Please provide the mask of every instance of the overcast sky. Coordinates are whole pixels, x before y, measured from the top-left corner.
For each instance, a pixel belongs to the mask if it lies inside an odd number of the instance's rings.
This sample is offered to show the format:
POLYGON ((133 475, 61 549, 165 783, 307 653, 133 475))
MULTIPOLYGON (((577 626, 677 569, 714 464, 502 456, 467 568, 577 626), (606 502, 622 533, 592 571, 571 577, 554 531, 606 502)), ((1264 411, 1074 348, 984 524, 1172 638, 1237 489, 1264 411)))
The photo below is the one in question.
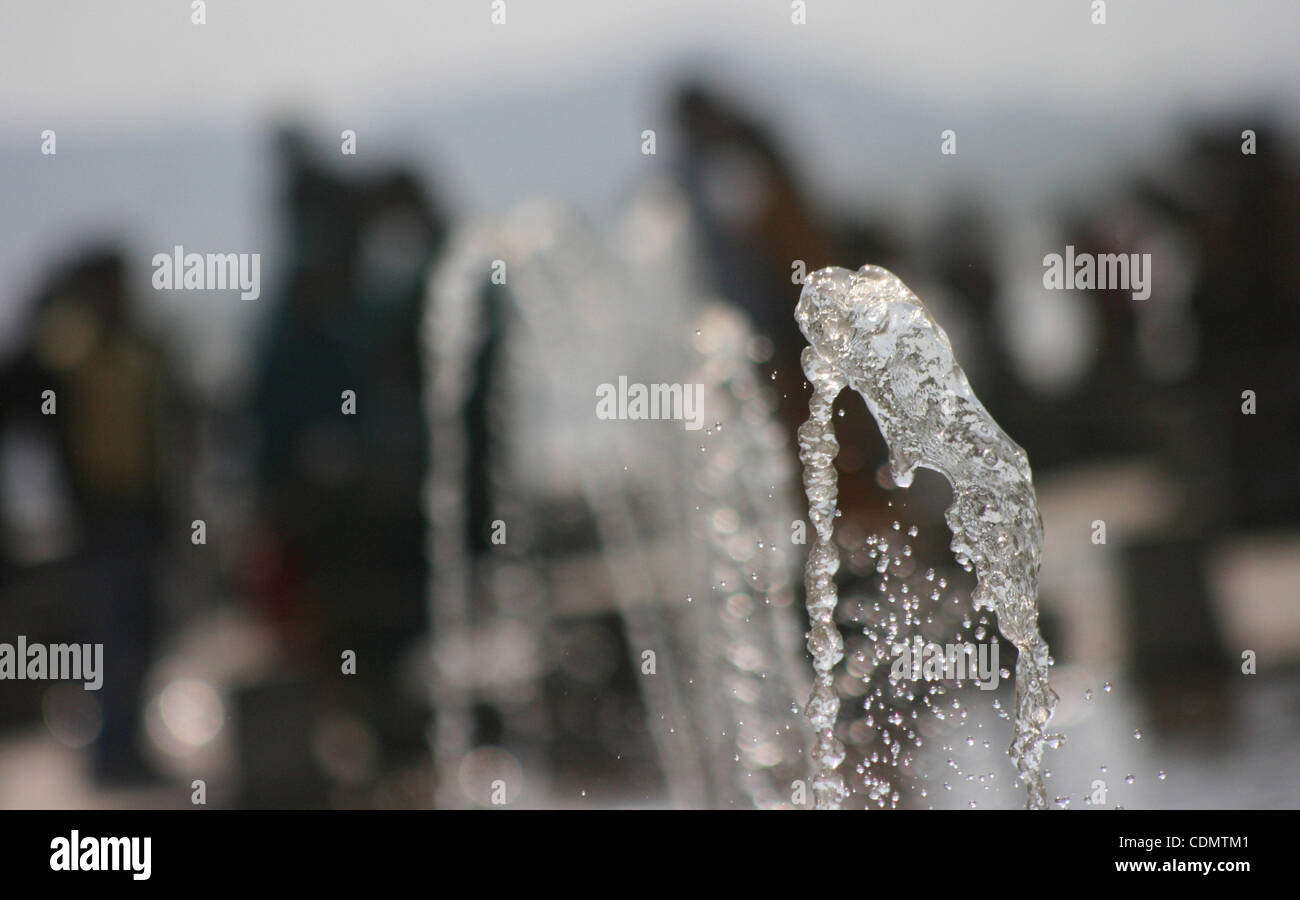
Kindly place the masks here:
POLYGON ((807 0, 807 25, 792 26, 789 0, 507 0, 507 25, 490 25, 490 0, 208 0, 206 26, 192 26, 188 0, 5 0, 0 3, 0 119, 9 127, 31 127, 69 116, 110 129, 143 120, 254 116, 290 102, 318 114, 337 114, 417 89, 430 97, 467 96, 539 79, 569 79, 623 62, 670 60, 679 53, 803 59, 814 67, 890 85, 897 93, 946 102, 1012 97, 1095 108, 1121 102, 1142 106, 1225 102, 1244 94, 1294 95, 1300 80, 1300 14, 1294 1, 1110 0, 1104 27, 1090 24, 1090 0, 987 2, 807 0))
MULTIPOLYGON (((1049 197, 1078 180, 1087 196, 1126 173, 1139 157, 1152 166, 1176 151, 1162 133, 1188 114, 1218 112, 1229 130, 1255 126, 1260 103, 1300 124, 1300 14, 1294 1, 1110 0, 1105 25, 1091 24, 1091 0, 1001 2, 902 0, 807 0, 807 25, 793 25, 790 0, 506 0, 507 24, 491 25, 492 0, 208 0, 206 25, 192 25, 190 0, 0 0, 0 352, 46 268, 99 234, 119 235, 140 258, 174 244, 271 248, 276 194, 264 141, 271 118, 291 110, 331 143, 343 127, 359 131, 366 161, 388 154, 409 161, 461 211, 495 211, 541 194, 591 210, 607 206, 658 168, 638 153, 641 129, 659 127, 663 162, 672 158, 671 133, 657 108, 684 65, 718 76, 755 108, 794 155, 814 192, 902 216, 950 196, 958 176, 988 197, 1049 197), (936 153, 939 130, 952 127, 962 133, 960 168, 936 153), (40 131, 58 133, 58 165, 38 153, 40 131)), ((247 304, 177 308, 194 321, 195 342, 206 345, 218 322, 194 319, 195 310, 227 317, 232 329, 248 314, 247 304)))

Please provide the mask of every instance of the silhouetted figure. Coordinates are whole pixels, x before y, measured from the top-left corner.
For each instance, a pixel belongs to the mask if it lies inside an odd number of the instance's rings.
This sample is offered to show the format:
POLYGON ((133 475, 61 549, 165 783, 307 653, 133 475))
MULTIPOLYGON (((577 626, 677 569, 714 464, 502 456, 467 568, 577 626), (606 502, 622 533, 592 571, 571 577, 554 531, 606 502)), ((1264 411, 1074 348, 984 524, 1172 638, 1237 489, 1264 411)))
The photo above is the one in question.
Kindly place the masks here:
POLYGON ((1238 130, 1224 128, 1197 135, 1187 161, 1182 193, 1200 266, 1189 300, 1201 340, 1193 379, 1211 416, 1207 424, 1212 434, 1221 434, 1228 454, 1223 475, 1230 487, 1231 509, 1217 512, 1248 528, 1300 522, 1300 438, 1300 381, 1295 374, 1295 361, 1300 353, 1300 291, 1295 270, 1300 260, 1300 178, 1293 163, 1287 166, 1282 135, 1267 124, 1257 129, 1257 154, 1243 154, 1238 130), (1256 392, 1256 414, 1244 415, 1242 393, 1247 389, 1256 392))
POLYGON ((1190 131, 1184 148, 1155 177, 1135 180, 1111 209, 1075 226, 1080 251, 1152 253, 1152 297, 1138 302, 1126 291, 1090 291, 1101 324, 1094 363, 1073 407, 1072 430, 1094 435, 1092 452, 1152 457, 1178 490, 1178 507, 1160 533, 1131 541, 1124 553, 1134 670, 1157 726, 1220 733, 1230 712, 1225 685, 1238 673, 1223 638, 1206 572, 1214 542, 1228 533, 1300 522, 1300 384, 1292 363, 1300 350, 1300 292, 1293 274, 1300 240, 1300 181, 1285 161, 1280 136, 1268 125, 1256 129, 1256 154, 1243 153, 1239 128, 1213 125, 1190 131), (1257 412, 1248 415, 1243 391, 1254 391, 1257 412))
POLYGON ((87 619, 88 635, 63 635, 57 640, 83 640, 104 645, 103 685, 97 696, 103 711, 103 727, 95 747, 95 773, 103 779, 132 781, 149 776, 148 768, 135 741, 144 679, 156 645, 159 623, 157 568, 165 536, 164 432, 173 383, 163 349, 144 334, 133 319, 126 294, 124 257, 115 249, 90 252, 57 273, 38 299, 27 345, 6 379, 7 428, 19 414, 28 426, 52 430, 60 471, 69 491, 80 541, 74 560, 80 576, 79 602, 91 611, 87 619), (45 390, 55 391, 52 399, 41 397, 45 390))
POLYGON ((426 269, 443 238, 443 227, 412 176, 398 170, 368 179, 336 177, 311 160, 299 140, 283 139, 289 184, 287 205, 293 259, 283 302, 273 313, 258 366, 252 407, 262 435, 256 474, 272 544, 262 549, 273 580, 263 584, 262 603, 279 623, 296 659, 317 685, 321 712, 344 710, 373 729, 383 767, 426 753, 427 707, 406 688, 401 669, 416 641, 426 637, 424 533, 421 499, 426 453, 418 328, 426 269), (341 675, 342 653, 356 653, 356 675, 341 675))
MULTIPOLYGON (((833 228, 817 213, 776 141, 743 111, 700 85, 688 84, 679 91, 673 103, 683 151, 678 162, 679 180, 689 199, 695 222, 703 237, 703 272, 714 280, 713 289, 746 312, 756 333, 770 343, 770 355, 761 368, 774 374, 773 384, 779 397, 778 414, 790 435, 791 452, 797 452, 797 429, 808 417, 808 395, 800 357, 806 343, 793 317, 800 290, 795 265, 801 263, 806 274, 828 265, 892 264, 892 259, 852 260, 837 245, 833 228)), ((838 458, 840 502, 844 522, 853 521, 867 530, 882 523, 887 498, 876 480, 876 467, 885 460, 883 443, 860 398, 846 390, 837 402, 837 409, 854 408, 854 415, 837 430, 841 448, 838 458)), ((845 234, 853 239, 853 252, 860 253, 892 243, 879 230, 859 225, 845 234)))

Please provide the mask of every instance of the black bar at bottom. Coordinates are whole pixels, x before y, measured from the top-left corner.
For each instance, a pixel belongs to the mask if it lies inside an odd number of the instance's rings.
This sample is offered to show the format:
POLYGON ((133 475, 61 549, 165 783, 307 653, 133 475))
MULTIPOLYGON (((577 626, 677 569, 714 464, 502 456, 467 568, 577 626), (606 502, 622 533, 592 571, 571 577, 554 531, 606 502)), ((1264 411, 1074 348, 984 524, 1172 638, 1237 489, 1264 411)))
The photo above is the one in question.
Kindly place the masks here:
POLYGON ((774 891, 778 883, 803 891, 814 884, 813 868, 823 866, 825 883, 841 884, 846 892, 864 889, 885 875, 937 887, 1033 880, 1044 886, 1137 881, 1176 886, 1194 878, 1225 887, 1260 874, 1287 879, 1297 818, 1293 812, 916 812, 841 813, 424 811, 420 812, 194 811, 37 811, 0 813, 0 864, 6 886, 25 882, 118 888, 310 887, 337 890, 350 886, 412 885, 414 891, 465 891, 479 884, 493 895, 514 883, 534 891, 551 887, 603 893, 658 884, 673 890, 716 883, 733 889, 749 882, 774 891), (148 838, 147 879, 143 843, 109 839, 148 838))

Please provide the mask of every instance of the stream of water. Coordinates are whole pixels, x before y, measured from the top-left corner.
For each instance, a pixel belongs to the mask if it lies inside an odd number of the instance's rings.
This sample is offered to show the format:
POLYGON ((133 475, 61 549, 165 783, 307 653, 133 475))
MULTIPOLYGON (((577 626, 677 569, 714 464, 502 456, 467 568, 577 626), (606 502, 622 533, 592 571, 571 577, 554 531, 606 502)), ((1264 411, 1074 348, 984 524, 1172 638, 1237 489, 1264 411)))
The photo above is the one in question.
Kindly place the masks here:
POLYGON ((978 581, 972 597, 975 607, 994 611, 1002 635, 1018 649, 1014 733, 1009 752, 1028 795, 1028 808, 1048 807, 1042 771, 1043 751, 1061 740, 1046 730, 1058 697, 1049 687, 1050 652, 1038 629, 1037 584, 1042 545, 1042 526, 1026 454, 998 425, 976 397, 953 355, 948 337, 920 300, 894 275, 881 267, 865 266, 856 273, 832 266, 809 275, 796 308, 796 319, 809 344, 802 356, 804 371, 813 388, 808 421, 800 428, 799 445, 810 518, 818 536, 805 565, 806 602, 810 618, 809 647, 816 675, 806 712, 815 731, 813 787, 817 808, 838 808, 848 794, 839 768, 846 751, 834 733, 840 704, 832 672, 843 657, 843 642, 834 621, 839 553, 832 539, 837 508, 836 443, 831 407, 841 389, 852 386, 863 398, 887 442, 892 477, 899 487, 908 487, 918 466, 938 471, 952 484, 953 500, 945 515, 958 563, 973 568, 978 581))

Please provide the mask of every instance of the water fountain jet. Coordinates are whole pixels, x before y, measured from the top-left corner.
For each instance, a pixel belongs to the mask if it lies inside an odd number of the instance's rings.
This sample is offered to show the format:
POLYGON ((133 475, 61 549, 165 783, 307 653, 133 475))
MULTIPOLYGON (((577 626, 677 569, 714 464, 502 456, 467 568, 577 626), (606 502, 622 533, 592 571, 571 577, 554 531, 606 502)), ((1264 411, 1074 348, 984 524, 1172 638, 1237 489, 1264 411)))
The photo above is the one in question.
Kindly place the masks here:
POLYGON ((1042 544, 1042 527, 1026 453, 1005 434, 976 397, 953 355, 948 337, 920 300, 894 275, 881 267, 865 266, 856 273, 831 266, 808 276, 794 315, 809 345, 802 353, 803 370, 813 387, 809 418, 798 433, 810 518, 818 536, 805 565, 806 601, 811 623, 808 641, 816 675, 807 711, 816 734, 813 782, 817 808, 838 808, 848 793, 838 768, 846 753, 834 732, 840 706, 832 672, 843 656, 843 642, 833 619, 838 599, 834 577, 840 561, 833 534, 837 503, 836 440, 830 412, 837 394, 848 385, 861 394, 889 447, 890 472, 897 486, 908 487, 918 466, 940 472, 952 485, 953 501, 945 516, 958 562, 975 570, 974 605, 995 612, 1001 633, 1017 648, 1015 726, 1010 753, 1032 809, 1048 806, 1041 768, 1044 748, 1058 740, 1045 732, 1057 699, 1047 683, 1051 659, 1037 626, 1037 583, 1042 544))

